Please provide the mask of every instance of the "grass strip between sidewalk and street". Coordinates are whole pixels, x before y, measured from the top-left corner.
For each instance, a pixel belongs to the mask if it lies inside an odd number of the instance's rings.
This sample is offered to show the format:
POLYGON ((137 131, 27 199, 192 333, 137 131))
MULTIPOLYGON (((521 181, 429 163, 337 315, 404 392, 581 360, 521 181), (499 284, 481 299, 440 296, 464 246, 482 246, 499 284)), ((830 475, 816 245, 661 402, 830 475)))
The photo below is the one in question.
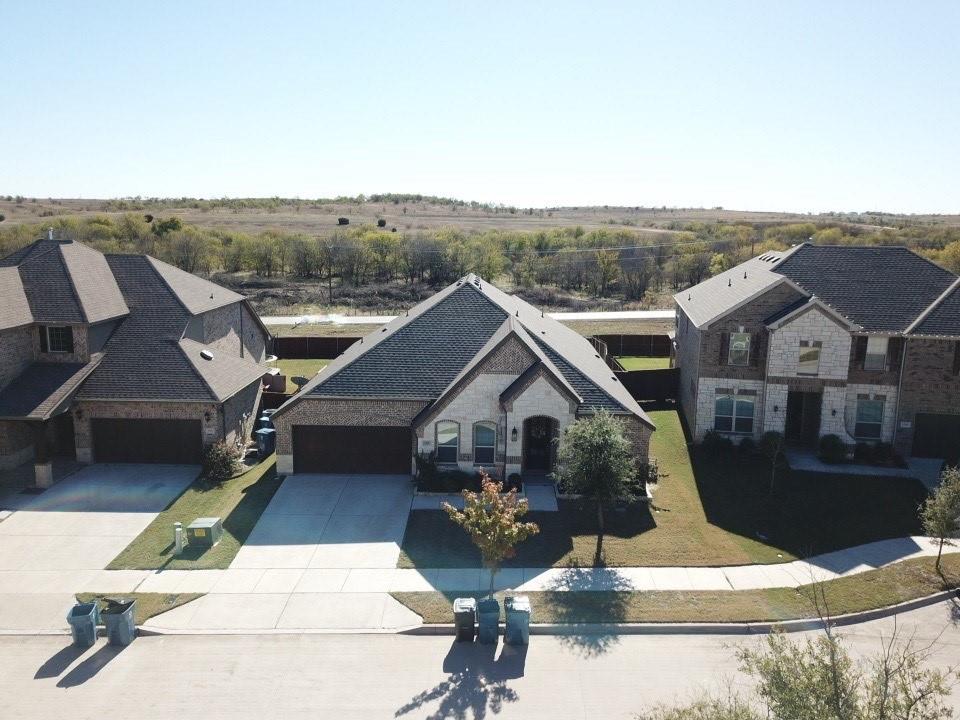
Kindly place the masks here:
POLYGON ((132 569, 224 569, 228 567, 247 538, 282 481, 276 472, 276 458, 272 455, 246 472, 225 482, 218 487, 208 488, 200 479, 196 480, 111 562, 107 569, 113 570, 132 569), (174 555, 174 522, 181 522, 185 530, 189 524, 199 517, 220 517, 223 521, 223 537, 214 548, 189 547, 179 556, 174 555))
POLYGON ((79 593, 75 595, 78 602, 87 602, 100 601, 105 598, 124 599, 136 599, 135 622, 138 625, 155 616, 202 597, 203 593, 79 593))
MULTIPOLYGON (((532 606, 532 623, 703 623, 780 621, 816 617, 813 599, 817 591, 822 590, 829 613, 834 616, 886 607, 960 587, 960 555, 945 555, 941 574, 936 573, 932 557, 913 559, 875 570, 821 583, 794 588, 730 591, 548 591, 513 593, 529 596, 532 606)), ((424 624, 452 623, 452 602, 455 597, 484 597, 482 592, 393 592, 393 597, 423 618, 424 624)), ((503 593, 498 593, 497 598, 503 601, 503 593)))

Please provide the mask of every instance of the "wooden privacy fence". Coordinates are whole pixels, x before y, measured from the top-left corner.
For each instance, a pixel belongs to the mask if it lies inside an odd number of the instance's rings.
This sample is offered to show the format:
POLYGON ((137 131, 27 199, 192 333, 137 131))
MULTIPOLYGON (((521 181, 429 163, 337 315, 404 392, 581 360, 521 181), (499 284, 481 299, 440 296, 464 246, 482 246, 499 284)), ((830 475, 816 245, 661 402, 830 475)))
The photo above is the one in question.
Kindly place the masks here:
POLYGON ((609 335, 605 334, 594 336, 605 344, 610 354, 617 356, 642 356, 669 357, 671 348, 671 339, 666 335, 641 335, 631 334, 609 335))
POLYGON ((677 399, 679 383, 679 368, 624 371, 615 371, 615 375, 633 397, 639 401, 652 401, 663 402, 677 399))
POLYGON ((337 357, 349 347, 362 338, 356 337, 321 336, 289 336, 287 337, 276 337, 273 341, 273 351, 280 359, 332 359, 337 357))

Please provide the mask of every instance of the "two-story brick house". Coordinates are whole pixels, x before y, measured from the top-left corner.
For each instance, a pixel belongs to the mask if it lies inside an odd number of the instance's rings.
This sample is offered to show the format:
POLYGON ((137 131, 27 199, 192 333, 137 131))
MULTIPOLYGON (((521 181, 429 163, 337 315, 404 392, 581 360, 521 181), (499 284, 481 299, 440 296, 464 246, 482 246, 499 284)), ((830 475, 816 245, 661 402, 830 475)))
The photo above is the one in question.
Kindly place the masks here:
POLYGON ((837 434, 850 446, 860 442, 889 442, 904 456, 942 457, 955 461, 960 453, 960 278, 903 247, 816 246, 804 243, 784 252, 767 252, 675 295, 677 318, 675 341, 676 364, 680 369, 680 403, 691 434, 699 442, 710 429, 735 438, 758 438, 768 430, 783 432, 789 442, 814 445, 822 435, 837 434))
POLYGON ((105 255, 79 242, 53 239, 50 235, 0 260, 0 467, 9 467, 35 459, 38 485, 49 484, 51 454, 73 455, 80 461, 198 463, 204 446, 221 439, 232 441, 249 433, 258 407, 270 335, 242 296, 150 257, 138 255, 105 255))

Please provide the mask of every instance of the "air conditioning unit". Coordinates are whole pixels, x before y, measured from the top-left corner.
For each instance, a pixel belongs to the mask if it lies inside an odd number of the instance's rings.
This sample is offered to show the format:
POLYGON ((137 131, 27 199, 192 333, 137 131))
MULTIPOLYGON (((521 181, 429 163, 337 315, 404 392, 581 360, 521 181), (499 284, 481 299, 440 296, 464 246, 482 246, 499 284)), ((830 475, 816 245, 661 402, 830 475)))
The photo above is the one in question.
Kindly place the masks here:
POLYGON ((187 528, 187 533, 189 545, 196 547, 213 547, 220 541, 223 531, 222 520, 218 517, 205 517, 194 520, 187 528))

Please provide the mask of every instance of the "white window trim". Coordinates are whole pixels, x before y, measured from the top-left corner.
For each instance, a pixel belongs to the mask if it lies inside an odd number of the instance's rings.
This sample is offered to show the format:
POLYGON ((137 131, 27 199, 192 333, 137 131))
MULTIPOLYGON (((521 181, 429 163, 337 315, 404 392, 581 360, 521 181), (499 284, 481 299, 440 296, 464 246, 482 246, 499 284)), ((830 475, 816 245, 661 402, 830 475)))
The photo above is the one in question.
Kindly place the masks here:
POLYGON ((752 339, 750 334, 745 332, 736 332, 729 335, 728 348, 728 355, 727 359, 728 365, 740 367, 750 366, 750 357, 752 350, 752 339), (738 362, 734 360, 734 338, 737 336, 742 336, 746 338, 746 356, 743 362, 738 362))
POLYGON ((883 427, 886 414, 886 396, 879 395, 875 396, 867 396, 859 395, 854 410, 854 422, 853 435, 855 439, 871 442, 881 442, 883 438, 883 427), (859 414, 860 403, 865 401, 868 402, 880 402, 880 417, 878 422, 861 423, 858 418, 859 414), (875 437, 871 436, 865 436, 857 434, 857 428, 860 424, 879 425, 879 432, 875 437))
POLYGON ((819 375, 820 363, 822 359, 822 341, 817 341, 801 340, 799 346, 800 350, 798 354, 797 369, 797 374, 810 377, 815 377, 819 375), (804 348, 814 348, 818 350, 816 372, 801 371, 801 365, 800 354, 802 354, 804 348))
POLYGON ((879 372, 886 371, 889 349, 889 338, 885 336, 868 336, 864 360, 864 370, 879 372), (871 342, 875 345, 882 344, 882 353, 876 350, 871 354, 871 342), (879 366, 871 366, 871 358, 879 359, 879 366))
POLYGON ((46 337, 47 354, 69 354, 73 351, 67 350, 54 350, 52 341, 51 340, 50 329, 69 329, 71 336, 71 344, 73 344, 72 327, 67 325, 45 325, 43 327, 46 337))
POLYGON ((756 418, 757 396, 754 391, 722 391, 717 390, 714 399, 714 431, 725 434, 748 436, 754 434, 754 425, 756 418), (717 397, 730 396, 733 400, 732 415, 716 415, 716 403, 717 397), (753 405, 753 414, 749 416, 743 415, 738 415, 738 411, 741 398, 749 398, 753 405), (731 418, 731 430, 719 430, 716 426, 716 417, 731 418), (748 431, 736 429, 738 419, 751 419, 751 429, 748 431))

